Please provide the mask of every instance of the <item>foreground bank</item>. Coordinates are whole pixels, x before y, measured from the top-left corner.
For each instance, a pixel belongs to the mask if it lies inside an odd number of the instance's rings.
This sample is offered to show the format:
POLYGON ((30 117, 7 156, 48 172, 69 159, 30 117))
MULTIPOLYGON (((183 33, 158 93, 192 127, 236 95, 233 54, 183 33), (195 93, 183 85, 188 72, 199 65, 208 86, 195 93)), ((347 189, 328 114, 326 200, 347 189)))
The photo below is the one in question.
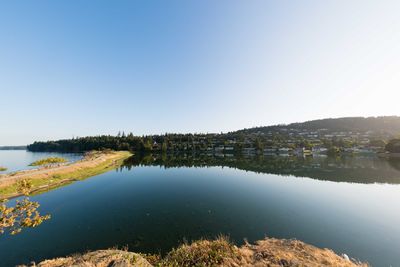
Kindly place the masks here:
POLYGON ((116 168, 121 165, 123 161, 132 155, 130 152, 124 151, 119 151, 117 152, 111 151, 105 152, 95 152, 87 153, 82 160, 68 164, 60 164, 56 166, 46 167, 30 170, 16 172, 8 174, 0 175, 0 199, 16 197, 22 194, 18 190, 17 182, 24 180, 28 180, 32 186, 30 192, 32 194, 39 193, 45 191, 80 180, 103 173, 116 168))
POLYGON ((80 266, 90 267, 91 266, 101 267, 112 266, 139 266, 143 267, 160 266, 260 266, 340 266, 344 267, 369 266, 351 259, 347 255, 340 256, 328 249, 322 249, 309 245, 297 240, 291 240, 267 238, 263 240, 258 241, 254 244, 246 244, 239 248, 233 245, 223 238, 212 241, 205 240, 197 241, 189 245, 183 245, 178 248, 171 251, 163 258, 153 255, 146 255, 115 249, 94 251, 83 255, 76 255, 68 257, 49 260, 45 260, 37 265, 33 264, 32 266, 45 267, 80 266))

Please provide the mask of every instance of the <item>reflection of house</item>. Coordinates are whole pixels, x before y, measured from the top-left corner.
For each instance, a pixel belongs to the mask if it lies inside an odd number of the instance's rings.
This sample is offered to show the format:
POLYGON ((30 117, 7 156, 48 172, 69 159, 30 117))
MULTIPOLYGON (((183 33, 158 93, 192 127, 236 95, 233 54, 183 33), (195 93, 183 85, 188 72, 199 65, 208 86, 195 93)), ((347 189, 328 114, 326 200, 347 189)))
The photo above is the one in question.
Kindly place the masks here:
POLYGON ((354 148, 353 151, 355 153, 366 154, 370 154, 375 152, 373 150, 369 148, 360 147, 358 148, 354 148))
POLYGON ((278 155, 281 156, 289 156, 292 151, 292 150, 293 149, 289 148, 283 147, 285 148, 279 148, 278 151, 278 155))
POLYGON ((369 149, 376 153, 381 151, 385 149, 384 148, 377 146, 370 146, 369 149))
POLYGON ((269 155, 276 154, 277 152, 277 148, 265 148, 263 151, 264 155, 269 155))
POLYGON ((224 148, 224 146, 217 146, 219 147, 215 147, 215 151, 218 152, 223 152, 224 148))
POLYGON ((328 149, 324 147, 316 146, 312 148, 312 153, 315 154, 322 154, 327 153, 327 151, 328 149))
POLYGON ((243 148, 243 153, 246 154, 255 154, 256 151, 255 148, 243 148))
POLYGON ((160 145, 156 142, 154 142, 152 148, 154 150, 159 150, 160 149, 160 145))
POLYGON ((354 148, 343 148, 343 152, 349 153, 353 153, 354 152, 354 148))
POLYGON ((281 154, 288 154, 292 152, 292 149, 290 148, 283 147, 285 148, 279 148, 278 153, 281 154))
POLYGON ((311 150, 307 150, 306 148, 302 147, 300 148, 296 148, 294 152, 294 154, 300 156, 304 156, 311 155, 311 150))
POLYGON ((298 156, 302 156, 304 152, 304 147, 299 147, 294 150, 294 154, 298 156))
POLYGON ((364 147, 360 146, 362 147, 360 147, 344 148, 343 151, 347 153, 351 153, 364 154, 371 154, 376 152, 375 150, 370 148, 364 147))

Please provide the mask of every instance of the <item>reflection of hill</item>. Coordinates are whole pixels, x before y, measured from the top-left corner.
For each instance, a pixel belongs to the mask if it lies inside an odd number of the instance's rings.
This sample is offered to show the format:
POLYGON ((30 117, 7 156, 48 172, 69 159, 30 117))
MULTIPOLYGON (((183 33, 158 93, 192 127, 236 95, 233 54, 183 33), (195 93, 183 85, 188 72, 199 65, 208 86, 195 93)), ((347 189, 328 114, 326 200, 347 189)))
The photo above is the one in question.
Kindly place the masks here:
POLYGON ((178 167, 205 167, 214 166, 229 167, 259 173, 266 173, 299 177, 308 177, 314 179, 341 182, 368 183, 381 183, 400 184, 400 159, 382 159, 374 157, 342 157, 338 158, 326 157, 319 157, 315 158, 311 157, 304 158, 296 157, 239 157, 223 155, 218 156, 198 155, 187 155, 183 154, 175 155, 154 155, 134 156, 125 161, 124 167, 129 168, 136 166, 164 166, 165 168, 178 167))

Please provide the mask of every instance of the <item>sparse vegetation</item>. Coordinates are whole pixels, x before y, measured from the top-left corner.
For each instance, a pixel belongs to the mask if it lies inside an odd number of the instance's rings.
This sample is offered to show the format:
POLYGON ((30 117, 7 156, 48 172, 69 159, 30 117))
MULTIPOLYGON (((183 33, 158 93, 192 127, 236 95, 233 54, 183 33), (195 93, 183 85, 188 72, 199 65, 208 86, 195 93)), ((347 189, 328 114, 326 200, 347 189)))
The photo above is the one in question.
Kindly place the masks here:
POLYGON ((21 232, 23 228, 31 227, 35 227, 39 225, 44 221, 50 219, 50 215, 40 215, 38 209, 40 205, 36 202, 31 201, 28 197, 32 187, 32 185, 30 181, 26 179, 17 182, 17 191, 25 195, 24 199, 17 200, 15 206, 11 207, 7 206, 7 200, 0 200, 0 234, 4 234, 7 230, 8 232, 13 235, 21 232))
POLYGON ((34 162, 29 165, 30 166, 39 166, 55 164, 60 163, 64 163, 68 161, 64 158, 58 157, 50 157, 48 158, 42 159, 34 162))

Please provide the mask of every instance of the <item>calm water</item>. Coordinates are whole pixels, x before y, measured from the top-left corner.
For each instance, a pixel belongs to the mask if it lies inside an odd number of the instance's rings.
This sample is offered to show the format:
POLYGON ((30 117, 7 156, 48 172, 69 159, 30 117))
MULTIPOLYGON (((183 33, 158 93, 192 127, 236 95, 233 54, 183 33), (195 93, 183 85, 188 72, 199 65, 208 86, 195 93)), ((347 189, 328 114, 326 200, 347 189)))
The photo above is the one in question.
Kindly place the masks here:
POLYGON ((125 167, 32 198, 41 203, 41 212, 52 214, 52 219, 33 229, 25 229, 20 235, 0 237, 0 266, 8 266, 90 250, 129 245, 130 250, 141 252, 164 253, 183 241, 224 234, 240 245, 245 237, 250 241, 261 239, 265 236, 281 238, 296 238, 317 246, 331 248, 338 253, 344 253, 377 266, 400 266, 400 170, 398 162, 367 158, 332 159, 328 158, 308 159, 276 158, 188 157, 148 157, 130 159, 125 167))
POLYGON ((0 173, 0 174, 29 169, 38 168, 37 166, 28 166, 33 162, 44 158, 53 157, 61 157, 65 158, 69 161, 73 162, 82 158, 82 154, 70 153, 60 153, 38 152, 31 152, 24 150, 0 150, 0 166, 8 168, 7 170, 0 173))

